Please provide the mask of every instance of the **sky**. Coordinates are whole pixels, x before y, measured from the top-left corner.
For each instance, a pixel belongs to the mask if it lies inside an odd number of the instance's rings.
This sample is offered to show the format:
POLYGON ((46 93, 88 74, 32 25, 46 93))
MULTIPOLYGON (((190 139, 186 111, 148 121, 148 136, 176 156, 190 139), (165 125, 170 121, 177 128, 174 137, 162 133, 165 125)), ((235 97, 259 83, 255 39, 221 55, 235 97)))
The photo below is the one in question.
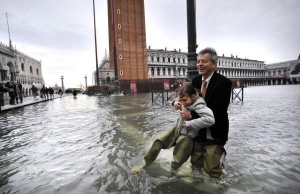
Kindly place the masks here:
MULTIPOLYGON (((92 75, 96 68, 94 25, 93 14, 93 0, 0 0, 0 42, 8 45, 9 41, 6 13, 8 17, 10 36, 13 45, 18 50, 42 62, 42 73, 46 86, 61 85, 61 76, 64 76, 64 87, 77 87, 85 84, 85 74, 87 78, 87 85, 92 85, 92 75)), ((244 58, 263 61, 267 64, 298 59, 300 52, 300 0, 294 0, 196 0, 197 52, 206 47, 214 47, 219 55, 231 56, 231 54, 240 58, 244 58)), ((166 49, 170 50, 179 49, 187 53, 187 19, 186 0, 145 0, 146 37, 147 45, 154 49, 166 49)), ((95 0, 97 49, 98 63, 100 64, 105 54, 105 50, 109 51, 108 35, 107 0, 95 0)))

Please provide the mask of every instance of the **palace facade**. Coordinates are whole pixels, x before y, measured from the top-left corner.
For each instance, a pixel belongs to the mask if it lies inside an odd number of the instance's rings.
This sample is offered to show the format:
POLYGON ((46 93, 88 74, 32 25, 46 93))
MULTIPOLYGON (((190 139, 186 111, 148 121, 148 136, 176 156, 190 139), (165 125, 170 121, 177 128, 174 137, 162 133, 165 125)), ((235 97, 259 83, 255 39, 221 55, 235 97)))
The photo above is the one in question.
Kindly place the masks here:
MULTIPOLYGON (((165 48, 166 49, 152 49, 149 46, 147 51, 148 55, 147 59, 148 63, 148 79, 169 78, 176 78, 182 79, 186 78, 187 74, 187 53, 183 52, 179 49, 177 50, 169 51, 165 48)), ((221 74, 233 80, 242 80, 245 86, 254 85, 266 85, 265 69, 265 65, 263 61, 244 59, 239 58, 232 55, 229 58, 223 55, 218 57, 218 63, 216 71, 221 74)))
MULTIPOLYGON (((266 64, 262 61, 238 57, 233 55, 227 56, 222 55, 218 57, 218 62, 216 72, 220 73, 233 81, 237 81, 241 82, 246 86, 270 85, 291 84, 299 82, 300 79, 291 74, 292 71, 299 72, 299 76, 300 78, 300 73, 297 69, 298 65, 300 69, 300 59, 271 64, 266 64)), ((148 75, 147 79, 185 79, 187 75, 187 53, 180 50, 182 49, 167 50, 167 48, 163 49, 153 49, 149 46, 147 50, 148 75)), ((108 67, 109 59, 110 58, 104 57, 99 68, 99 78, 101 84, 108 84, 114 80, 114 69, 108 67)))
POLYGON ((269 64, 268 63, 265 67, 266 71, 267 83, 269 85, 273 85, 292 84, 299 83, 300 81, 300 54, 297 60, 293 60, 275 63, 269 64))
POLYGON ((30 95, 30 89, 34 84, 37 88, 41 88, 44 84, 44 80, 42 74, 42 66, 41 62, 23 53, 12 47, 11 42, 9 46, 2 43, 0 45, 0 84, 4 85, 9 81, 20 82, 23 86, 23 93, 26 94, 26 92, 30 95))

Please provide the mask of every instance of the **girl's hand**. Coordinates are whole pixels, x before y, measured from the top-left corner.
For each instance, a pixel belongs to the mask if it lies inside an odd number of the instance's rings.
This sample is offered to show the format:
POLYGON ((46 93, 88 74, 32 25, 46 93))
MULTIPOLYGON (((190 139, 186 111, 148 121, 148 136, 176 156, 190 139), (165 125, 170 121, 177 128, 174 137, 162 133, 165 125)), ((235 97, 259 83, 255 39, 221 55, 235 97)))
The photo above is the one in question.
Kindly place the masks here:
POLYGON ((177 100, 174 104, 174 108, 177 110, 181 108, 181 103, 178 101, 177 100))
POLYGON ((187 127, 188 127, 188 121, 184 121, 184 126, 187 127))

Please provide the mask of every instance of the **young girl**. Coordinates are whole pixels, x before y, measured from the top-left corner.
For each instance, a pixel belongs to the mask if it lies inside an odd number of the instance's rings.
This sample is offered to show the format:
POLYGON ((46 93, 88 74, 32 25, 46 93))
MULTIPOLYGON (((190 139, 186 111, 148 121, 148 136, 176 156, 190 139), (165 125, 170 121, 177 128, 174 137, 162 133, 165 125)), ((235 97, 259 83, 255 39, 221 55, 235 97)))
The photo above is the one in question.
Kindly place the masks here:
POLYGON ((173 152, 173 159, 171 163, 172 170, 177 170, 183 163, 187 161, 190 156, 191 155, 194 143, 194 138, 198 136, 200 129, 205 128, 212 126, 215 122, 213 112, 207 107, 205 102, 202 97, 199 97, 196 91, 192 85, 188 83, 180 88, 178 92, 178 95, 182 111, 185 109, 191 111, 193 116, 190 120, 185 120, 180 116, 177 120, 176 126, 170 129, 159 134, 155 139, 151 147, 145 156, 142 165, 134 166, 131 170, 132 174, 138 172, 144 168, 152 163, 157 157, 161 149, 168 149, 171 147, 175 146, 173 152))

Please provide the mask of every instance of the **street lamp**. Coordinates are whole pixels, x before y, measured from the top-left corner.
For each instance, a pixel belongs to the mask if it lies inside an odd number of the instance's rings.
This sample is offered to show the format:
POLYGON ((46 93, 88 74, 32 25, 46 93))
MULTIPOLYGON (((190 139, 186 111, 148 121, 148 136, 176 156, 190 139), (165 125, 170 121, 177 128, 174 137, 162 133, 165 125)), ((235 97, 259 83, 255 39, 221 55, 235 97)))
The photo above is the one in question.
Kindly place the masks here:
POLYGON ((64 92, 64 83, 63 82, 64 76, 61 76, 62 86, 62 92, 64 92))
POLYGON ((95 48, 96 64, 96 81, 95 86, 96 84, 96 90, 95 90, 97 93, 97 89, 99 88, 99 71, 98 64, 97 49, 97 43, 96 30, 96 26, 95 11, 95 4, 94 0, 93 1, 93 8, 94 24, 94 32, 95 44, 95 48))
POLYGON ((196 50, 198 46, 197 47, 196 40, 196 1, 194 0, 187 0, 187 21, 188 41, 188 52, 187 56, 188 60, 187 69, 187 75, 186 80, 187 82, 191 82, 192 78, 196 77, 198 75, 197 66, 196 68, 197 60, 197 55, 196 50))
POLYGON ((85 75, 84 79, 85 77, 85 89, 87 92, 87 76, 85 75))

